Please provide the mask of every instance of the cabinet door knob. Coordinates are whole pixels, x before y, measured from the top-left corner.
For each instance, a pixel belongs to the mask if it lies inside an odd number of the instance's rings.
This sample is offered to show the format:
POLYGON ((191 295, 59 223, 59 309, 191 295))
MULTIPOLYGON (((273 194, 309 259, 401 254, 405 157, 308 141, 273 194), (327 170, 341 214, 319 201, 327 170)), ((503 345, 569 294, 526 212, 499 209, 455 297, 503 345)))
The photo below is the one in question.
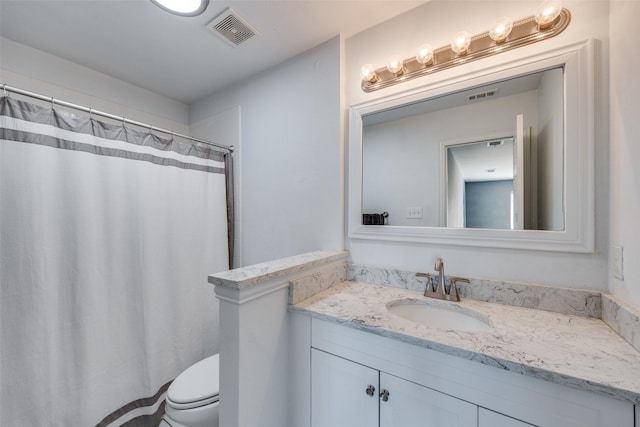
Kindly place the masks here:
POLYGON ((368 386, 365 391, 368 396, 372 397, 374 395, 375 391, 375 387, 372 385, 368 385, 368 386))
POLYGON ((389 396, 390 394, 388 390, 385 389, 384 388, 380 394, 380 396, 383 402, 387 402, 389 400, 389 396))

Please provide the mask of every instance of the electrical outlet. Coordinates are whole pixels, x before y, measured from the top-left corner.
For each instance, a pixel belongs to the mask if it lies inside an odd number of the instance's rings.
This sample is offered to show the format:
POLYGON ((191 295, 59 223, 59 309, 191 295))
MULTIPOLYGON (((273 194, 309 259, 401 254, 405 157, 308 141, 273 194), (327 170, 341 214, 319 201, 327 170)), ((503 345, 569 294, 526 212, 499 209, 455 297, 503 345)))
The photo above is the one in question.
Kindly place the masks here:
POLYGON ((623 246, 612 246, 612 252, 611 263, 613 272, 613 276, 617 279, 624 280, 624 276, 623 269, 624 265, 623 258, 623 246))
POLYGON ((406 218, 411 219, 421 219, 423 216, 423 208, 421 207, 408 207, 407 210, 407 214, 406 218))

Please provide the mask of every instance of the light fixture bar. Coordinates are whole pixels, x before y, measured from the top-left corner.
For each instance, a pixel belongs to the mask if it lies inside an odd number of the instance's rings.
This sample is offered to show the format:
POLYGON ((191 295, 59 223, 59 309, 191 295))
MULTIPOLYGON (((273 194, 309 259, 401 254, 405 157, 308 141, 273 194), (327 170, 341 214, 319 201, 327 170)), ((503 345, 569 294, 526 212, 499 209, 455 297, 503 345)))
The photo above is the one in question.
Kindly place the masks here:
POLYGON ((472 37, 471 42, 465 53, 456 54, 449 45, 434 50, 432 61, 426 65, 418 62, 414 57, 404 60, 404 72, 400 74, 390 72, 385 66, 375 70, 375 79, 367 80, 363 78, 361 87, 364 92, 370 92, 391 86, 395 84, 440 71, 520 47, 551 38, 565 30, 571 19, 571 14, 567 9, 563 8, 558 16, 551 25, 545 28, 540 27, 533 16, 514 22, 512 30, 504 42, 496 42, 490 37, 489 31, 472 37))

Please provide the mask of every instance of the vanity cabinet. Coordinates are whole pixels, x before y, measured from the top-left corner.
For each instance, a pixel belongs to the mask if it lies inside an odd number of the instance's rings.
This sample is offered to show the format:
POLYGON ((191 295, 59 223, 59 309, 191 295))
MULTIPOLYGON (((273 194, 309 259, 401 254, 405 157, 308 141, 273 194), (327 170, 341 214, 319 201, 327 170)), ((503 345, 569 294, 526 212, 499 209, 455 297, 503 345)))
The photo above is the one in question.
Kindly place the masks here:
POLYGON ((411 343, 411 338, 402 336, 381 336, 376 331, 362 330, 319 319, 295 315, 296 340, 297 355, 292 362, 296 372, 296 388, 292 393, 292 403, 297 409, 295 425, 317 427, 391 427, 430 427, 634 427, 634 404, 588 391, 562 385, 470 360, 462 353, 458 356, 426 348, 411 343), (389 393, 386 402, 381 395, 385 390, 389 393), (306 385, 300 378, 308 378, 306 385))
POLYGON ((311 354, 312 364, 312 408, 312 427, 369 427, 373 426, 386 427, 477 427, 477 407, 471 404, 400 378, 318 350, 313 349, 311 354))

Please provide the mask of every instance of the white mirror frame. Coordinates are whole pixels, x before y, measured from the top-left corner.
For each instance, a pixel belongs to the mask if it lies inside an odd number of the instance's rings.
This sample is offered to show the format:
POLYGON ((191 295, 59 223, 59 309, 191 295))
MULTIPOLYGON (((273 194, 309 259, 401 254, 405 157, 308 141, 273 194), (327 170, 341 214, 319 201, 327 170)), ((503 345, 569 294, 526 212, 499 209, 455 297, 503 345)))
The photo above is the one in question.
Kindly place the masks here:
MULTIPOLYGON (((350 107, 349 138, 349 180, 348 229, 350 239, 366 239, 370 240, 520 249, 584 253, 594 252, 594 89, 594 42, 589 40, 530 57, 474 71, 466 75, 434 82, 420 88, 350 107), (484 84, 558 66, 565 66, 564 187, 565 231, 472 229, 428 227, 362 225, 362 134, 363 116, 402 105, 484 84)), ((432 183, 440 189, 443 183, 432 183)))

